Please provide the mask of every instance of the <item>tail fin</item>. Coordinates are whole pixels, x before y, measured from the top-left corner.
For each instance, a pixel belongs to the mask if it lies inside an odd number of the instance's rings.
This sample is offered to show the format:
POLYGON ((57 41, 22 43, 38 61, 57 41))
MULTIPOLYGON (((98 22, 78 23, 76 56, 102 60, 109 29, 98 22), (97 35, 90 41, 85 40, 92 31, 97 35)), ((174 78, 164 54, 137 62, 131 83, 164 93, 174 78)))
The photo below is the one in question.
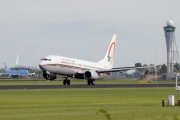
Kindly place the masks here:
POLYGON ((17 55, 16 64, 17 67, 19 64, 19 55, 17 55))
POLYGON ((99 63, 107 65, 111 68, 112 68, 114 59, 114 55, 115 51, 116 41, 117 36, 118 35, 114 34, 110 44, 107 51, 105 56, 103 60, 102 58, 102 60, 97 63, 99 63))
POLYGON ((9 69, 4 61, 4 68, 5 72, 6 70, 10 70, 9 69))

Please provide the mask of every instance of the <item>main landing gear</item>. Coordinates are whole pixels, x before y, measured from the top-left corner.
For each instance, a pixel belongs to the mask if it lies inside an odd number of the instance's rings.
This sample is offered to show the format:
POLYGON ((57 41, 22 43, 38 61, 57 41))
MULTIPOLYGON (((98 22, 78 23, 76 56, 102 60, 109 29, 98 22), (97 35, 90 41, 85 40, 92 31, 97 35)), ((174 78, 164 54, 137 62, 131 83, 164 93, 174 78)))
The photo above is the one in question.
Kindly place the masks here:
POLYGON ((70 80, 66 78, 68 78, 69 77, 65 77, 65 79, 63 81, 63 85, 70 85, 70 80))
MULTIPOLYGON (((70 85, 70 79, 69 81, 68 77, 64 77, 66 78, 63 80, 63 85, 70 85)), ((90 85, 94 85, 95 84, 95 80, 87 80, 87 84, 90 85)))
POLYGON ((87 84, 90 85, 94 85, 95 84, 95 80, 87 80, 87 84))

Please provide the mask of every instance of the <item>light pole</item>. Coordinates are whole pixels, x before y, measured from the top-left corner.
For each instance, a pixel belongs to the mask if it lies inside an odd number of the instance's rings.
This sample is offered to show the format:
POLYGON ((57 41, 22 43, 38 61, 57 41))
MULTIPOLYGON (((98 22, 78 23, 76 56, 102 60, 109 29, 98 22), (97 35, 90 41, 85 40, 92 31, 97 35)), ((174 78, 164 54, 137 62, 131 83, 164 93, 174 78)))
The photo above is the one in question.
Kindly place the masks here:
POLYGON ((155 80, 157 80, 157 75, 156 62, 156 55, 157 51, 155 49, 155 80))

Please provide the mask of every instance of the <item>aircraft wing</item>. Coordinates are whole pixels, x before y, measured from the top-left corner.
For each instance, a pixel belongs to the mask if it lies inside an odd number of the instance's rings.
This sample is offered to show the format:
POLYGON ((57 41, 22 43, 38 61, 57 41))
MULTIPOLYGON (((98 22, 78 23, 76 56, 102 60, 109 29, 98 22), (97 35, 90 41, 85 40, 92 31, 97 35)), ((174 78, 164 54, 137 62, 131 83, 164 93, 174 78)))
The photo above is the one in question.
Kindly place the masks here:
POLYGON ((146 68, 150 68, 155 67, 153 68, 158 67, 163 65, 157 65, 155 66, 148 66, 136 67, 123 67, 111 68, 114 69, 125 69, 130 68, 128 69, 133 69, 146 68))
POLYGON ((95 71, 99 73, 108 72, 123 72, 131 69, 105 69, 103 70, 97 70, 95 71))
POLYGON ((109 69, 100 70, 96 70, 96 72, 100 73, 107 72, 121 72, 121 73, 125 71, 137 69, 144 68, 148 68, 153 67, 155 66, 146 66, 142 67, 122 67, 109 69))
POLYGON ((7 77, 16 78, 21 75, 18 74, 14 74, 6 73, 0 73, 1 78, 2 77, 7 77))
POLYGON ((0 76, 7 75, 11 75, 8 73, 0 73, 0 76))

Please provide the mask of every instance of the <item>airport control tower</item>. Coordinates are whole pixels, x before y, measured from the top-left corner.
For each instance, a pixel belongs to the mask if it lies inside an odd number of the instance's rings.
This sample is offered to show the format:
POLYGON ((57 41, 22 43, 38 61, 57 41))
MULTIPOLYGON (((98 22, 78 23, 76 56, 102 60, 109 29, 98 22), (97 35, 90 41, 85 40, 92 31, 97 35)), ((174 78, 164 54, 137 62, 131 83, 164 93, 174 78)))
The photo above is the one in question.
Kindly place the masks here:
POLYGON ((168 20, 166 23, 167 26, 164 27, 166 41, 167 51, 167 72, 166 77, 167 79, 174 78, 175 78, 174 71, 174 65, 176 56, 178 56, 177 51, 177 49, 175 41, 175 28, 177 28, 173 26, 173 22, 172 20, 168 20))

